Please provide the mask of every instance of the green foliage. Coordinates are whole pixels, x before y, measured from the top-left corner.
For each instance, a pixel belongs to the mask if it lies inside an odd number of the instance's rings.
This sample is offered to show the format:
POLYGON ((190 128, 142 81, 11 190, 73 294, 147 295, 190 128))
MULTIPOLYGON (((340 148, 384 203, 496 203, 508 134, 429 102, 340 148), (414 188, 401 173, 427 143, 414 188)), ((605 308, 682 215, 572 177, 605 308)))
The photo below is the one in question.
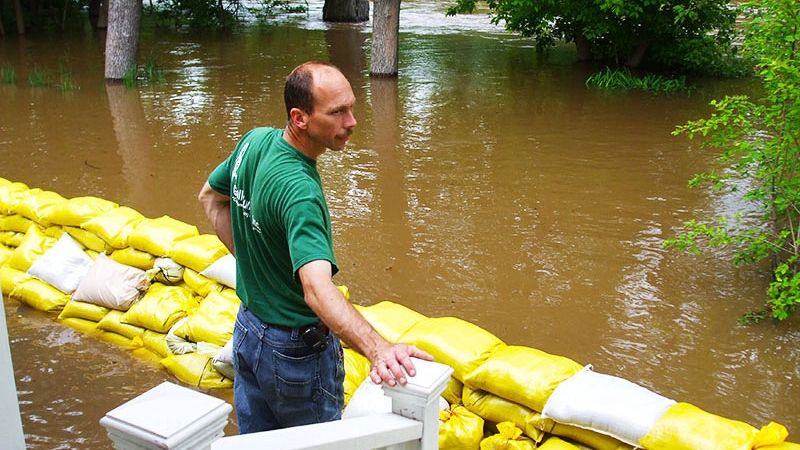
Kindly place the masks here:
POLYGON ((688 91, 689 89, 686 83, 685 77, 673 78, 667 78, 663 76, 655 74, 647 74, 642 77, 638 77, 632 74, 630 70, 626 68, 607 68, 604 70, 594 74, 589 77, 586 82, 586 86, 609 90, 628 90, 637 89, 652 92, 657 92, 666 93, 680 91, 688 91))
POLYGON ((51 85, 50 77, 45 71, 35 66, 29 75, 29 82, 30 86, 35 87, 47 87, 51 85))
MULTIPOLYGON (((775 319, 783 320, 796 310, 800 302, 800 144, 800 10, 800 3, 793 0, 755 0, 745 5, 748 15, 745 51, 758 59, 757 73, 763 85, 763 95, 753 99, 743 95, 729 96, 711 103, 714 111, 710 117, 690 122, 676 129, 675 134, 685 134, 691 139, 700 137, 704 146, 719 150, 716 167, 707 173, 698 174, 690 182, 691 187, 708 184, 717 189, 737 193, 761 212, 757 220, 744 220, 741 212, 735 215, 736 223, 730 227, 726 218, 718 218, 713 225, 703 221, 689 221, 679 236, 665 244, 695 253, 702 246, 733 246, 736 250, 733 262, 737 264, 772 262, 773 280, 767 291, 766 312, 775 319)), ((752 321, 767 314, 753 313, 743 320, 752 321)))
POLYGON ((14 69, 10 67, 0 67, 0 83, 5 84, 16 84, 16 73, 14 69))
MULTIPOLYGON (((504 22, 507 29, 535 39, 539 48, 546 48, 561 40, 579 43, 586 42, 594 59, 608 60, 618 64, 638 65, 638 53, 649 55, 649 63, 660 67, 707 71, 715 69, 719 65, 709 65, 735 56, 731 44, 737 11, 729 6, 728 0, 561 0, 486 0, 495 23, 504 22)), ((474 12, 477 0, 455 0, 455 4, 448 8, 447 14, 474 12)))
POLYGON ((307 2, 299 4, 292 0, 256 0, 252 1, 234 0, 157 0, 145 8, 145 12, 155 17, 158 25, 167 26, 178 29, 201 30, 230 30, 243 23, 249 17, 254 17, 262 21, 269 19, 280 13, 306 12, 308 7, 307 2))
POLYGON ((73 80, 71 72, 67 67, 65 63, 61 62, 59 65, 59 80, 54 86, 63 91, 74 91, 79 90, 79 86, 73 80))
POLYGON ((123 84, 125 87, 130 89, 138 86, 138 68, 134 66, 125 71, 123 78, 123 84))
POLYGON ((128 88, 132 88, 144 84, 157 84, 165 82, 166 79, 164 70, 160 65, 155 57, 151 53, 141 67, 135 66, 128 69, 123 76, 123 85, 128 88))

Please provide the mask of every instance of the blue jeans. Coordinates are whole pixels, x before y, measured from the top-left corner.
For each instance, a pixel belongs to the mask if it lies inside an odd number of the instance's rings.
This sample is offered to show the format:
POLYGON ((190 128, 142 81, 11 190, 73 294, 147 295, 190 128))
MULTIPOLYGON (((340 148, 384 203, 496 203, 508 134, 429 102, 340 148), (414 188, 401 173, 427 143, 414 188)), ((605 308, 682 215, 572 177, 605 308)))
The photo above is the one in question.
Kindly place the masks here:
POLYGON ((329 332, 326 337, 328 345, 324 351, 317 353, 304 343, 298 329, 287 330, 268 326, 242 304, 236 319, 233 336, 233 357, 236 374, 234 382, 234 401, 239 428, 241 434, 336 420, 340 419, 344 403, 344 368, 342 347, 337 338, 329 332))

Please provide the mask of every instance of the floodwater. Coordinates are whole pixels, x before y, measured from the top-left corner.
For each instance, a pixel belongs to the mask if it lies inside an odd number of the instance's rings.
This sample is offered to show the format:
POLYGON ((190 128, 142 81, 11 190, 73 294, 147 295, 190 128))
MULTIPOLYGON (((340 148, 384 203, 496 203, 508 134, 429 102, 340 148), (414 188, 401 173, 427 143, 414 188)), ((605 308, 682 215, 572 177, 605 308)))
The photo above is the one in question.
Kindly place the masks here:
MULTIPOLYGON (((712 155, 671 132, 677 124, 708 114, 708 100, 748 88, 747 82, 703 81, 692 95, 657 96, 644 93, 608 93, 585 88, 584 79, 597 68, 576 65, 568 48, 540 58, 530 41, 503 33, 483 16, 444 19, 434 2, 403 2, 400 74, 396 80, 369 78, 370 25, 327 25, 320 21, 319 4, 312 2, 312 12, 242 33, 193 35, 147 30, 141 38, 141 56, 153 55, 166 70, 167 83, 133 90, 103 86, 102 38, 90 32, 67 37, 0 38, 0 65, 16 68, 17 84, 0 86, 0 176, 69 196, 96 195, 133 207, 149 217, 169 215, 211 231, 194 197, 211 169, 230 152, 238 137, 255 125, 283 126, 282 83, 290 68, 307 59, 329 60, 341 66, 355 88, 359 124, 347 151, 325 153, 319 164, 334 221, 336 253, 342 270, 335 281, 349 286, 355 303, 370 304, 389 298, 431 316, 457 316, 484 327, 508 343, 531 346, 594 366, 595 370, 627 378, 664 395, 760 427, 772 419, 789 427, 792 441, 800 441, 800 320, 740 327, 735 319, 762 304, 769 277, 765 269, 733 268, 729 249, 691 257, 661 247, 685 220, 729 212, 743 204, 740 198, 703 189, 688 191, 687 179, 710 164, 712 155), (80 91, 28 87, 27 76, 35 66, 57 76, 59 61, 70 69, 80 91)), ((61 326, 54 317, 5 300, 25 433, 30 449, 104 449, 110 445, 97 421, 105 412, 170 377, 155 364, 61 326)), ((230 401, 230 392, 213 393, 230 401)))

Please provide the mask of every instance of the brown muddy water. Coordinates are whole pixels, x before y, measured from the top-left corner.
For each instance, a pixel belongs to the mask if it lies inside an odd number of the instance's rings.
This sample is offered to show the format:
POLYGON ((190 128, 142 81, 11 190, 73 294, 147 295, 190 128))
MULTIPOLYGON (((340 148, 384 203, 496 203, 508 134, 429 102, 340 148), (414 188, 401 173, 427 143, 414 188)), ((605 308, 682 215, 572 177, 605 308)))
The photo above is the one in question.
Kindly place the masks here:
MULTIPOLYGON (((664 395, 759 427, 772 419, 789 427, 791 440, 800 442, 800 320, 739 327, 735 318, 763 303, 767 272, 731 266, 729 250, 693 257, 662 249, 662 242, 689 218, 730 212, 742 204, 735 196, 685 188, 689 176, 711 164, 711 154, 670 133, 677 124, 708 114, 708 100, 748 88, 745 82, 703 82, 692 95, 657 96, 643 93, 610 93, 587 89, 583 81, 595 68, 576 66, 569 50, 538 57, 530 41, 504 34, 481 18, 444 19, 429 3, 405 3, 399 79, 371 79, 368 75, 369 25, 329 26, 319 21, 319 7, 305 16, 242 33, 197 36, 160 31, 143 33, 140 54, 153 55, 166 70, 167 83, 131 90, 102 84, 102 37, 89 32, 67 37, 0 38, 0 65, 16 69, 16 85, 0 85, 0 176, 67 196, 96 195, 133 207, 152 218, 167 214, 210 231, 195 197, 208 172, 231 150, 238 137, 253 126, 283 126, 282 83, 290 68, 307 59, 329 60, 341 66, 356 90, 358 127, 347 150, 322 156, 320 166, 334 220, 336 252, 342 269, 335 281, 349 286, 355 303, 368 304, 389 298, 431 316, 457 316, 486 328, 508 343, 531 346, 594 366, 597 371, 624 377, 664 395), (69 68, 81 90, 70 92, 28 86, 27 78, 35 66, 57 77, 59 61, 69 68)), ((30 449, 104 449, 110 445, 97 421, 104 413, 171 376, 151 362, 138 360, 127 352, 60 326, 54 318, 7 300, 5 305, 26 439, 30 449)), ((231 392, 213 392, 230 401, 231 392)))

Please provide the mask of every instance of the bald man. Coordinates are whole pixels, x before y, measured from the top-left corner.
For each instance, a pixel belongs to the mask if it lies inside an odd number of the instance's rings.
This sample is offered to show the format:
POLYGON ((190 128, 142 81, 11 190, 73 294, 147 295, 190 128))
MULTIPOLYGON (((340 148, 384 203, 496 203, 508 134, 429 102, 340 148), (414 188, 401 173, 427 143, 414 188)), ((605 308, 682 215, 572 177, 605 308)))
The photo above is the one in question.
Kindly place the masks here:
POLYGON ((407 375, 416 374, 410 356, 431 360, 430 355, 412 346, 388 344, 352 306, 334 285, 332 278, 338 271, 333 249, 330 217, 316 165, 318 157, 326 151, 344 149, 357 123, 353 110, 356 100, 349 82, 334 65, 313 61, 297 66, 286 79, 284 97, 288 120, 284 129, 258 128, 251 130, 239 141, 232 154, 213 171, 199 193, 199 199, 218 236, 237 258, 237 293, 242 301, 233 332, 234 368, 234 400, 240 432, 248 433, 340 419, 343 406, 343 352, 337 336, 369 358, 372 366, 370 376, 375 383, 405 384, 407 375))

